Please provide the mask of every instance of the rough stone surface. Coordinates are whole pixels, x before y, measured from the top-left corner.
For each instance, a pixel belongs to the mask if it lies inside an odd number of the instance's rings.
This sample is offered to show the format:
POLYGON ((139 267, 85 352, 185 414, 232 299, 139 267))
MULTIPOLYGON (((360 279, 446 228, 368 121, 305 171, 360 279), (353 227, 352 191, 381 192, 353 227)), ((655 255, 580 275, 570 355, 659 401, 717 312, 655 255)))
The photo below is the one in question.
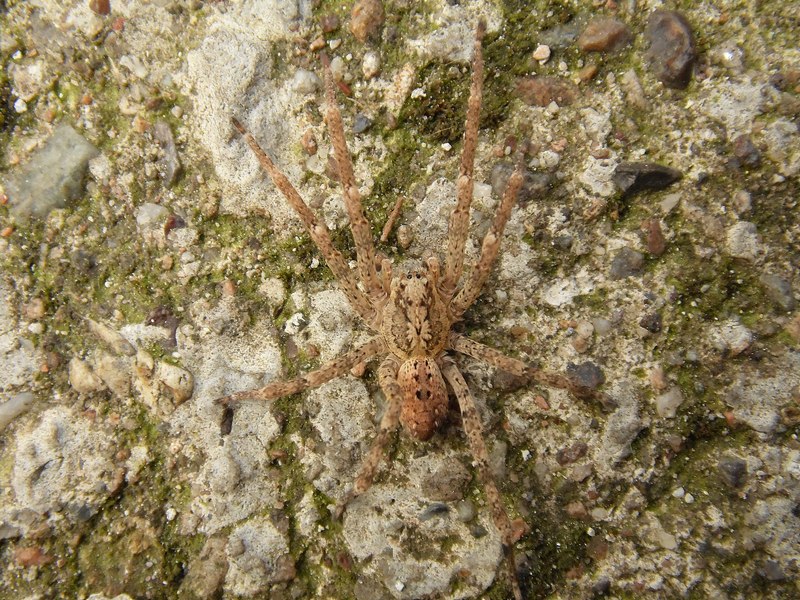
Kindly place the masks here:
POLYGON ((797 129, 796 8, 792 2, 699 4, 680 4, 703 50, 684 89, 667 89, 649 67, 646 20, 658 3, 541 11, 514 2, 387 2, 380 34, 360 43, 350 31, 350 4, 287 0, 235 2, 112 2, 105 18, 95 1, 10 2, 0 13, 0 60, 9 84, 1 88, 0 272, 0 413, 7 421, 0 446, 0 596, 27 598, 72 596, 298 598, 509 598, 500 542, 454 402, 442 429, 424 444, 400 433, 388 446, 373 487, 334 521, 331 512, 350 489, 387 406, 373 360, 322 387, 271 401, 218 402, 227 394, 302 375, 370 338, 293 212, 229 121, 244 122, 319 219, 352 269, 357 269, 345 203, 333 172, 319 52, 326 52, 337 72, 337 99, 369 228, 377 235, 399 196, 404 199, 387 244, 377 244, 378 258, 390 257, 395 272, 442 254, 454 206, 476 19, 487 19, 484 104, 479 123, 464 276, 478 260, 512 165, 521 160, 530 175, 507 223, 497 261, 477 302, 454 328, 487 345, 562 377, 584 362, 593 366, 579 378, 600 394, 580 396, 511 375, 470 357, 455 356, 476 402, 499 491, 520 538, 515 547, 520 581, 531 597, 795 597, 800 560, 797 503, 800 473, 797 340, 796 193, 800 151, 797 129), (11 214, 8 180, 22 174, 55 130, 67 124, 103 153, 92 159, 78 200, 27 222, 11 214), (631 24, 632 42, 616 52, 584 54, 576 41, 591 19, 604 13, 631 24), (683 174, 666 188, 624 194, 613 180, 619 165, 663 164, 683 174), (644 256, 622 266, 634 275, 612 280, 609 268, 623 247, 644 256), (93 383, 79 391, 70 382, 70 365, 81 364, 93 383))
POLYGON ((98 150, 70 125, 62 125, 56 128, 45 143, 18 172, 7 178, 4 183, 13 215, 22 220, 32 217, 44 218, 54 209, 66 206, 67 202, 74 200, 82 194, 84 179, 90 159, 97 155, 98 150))

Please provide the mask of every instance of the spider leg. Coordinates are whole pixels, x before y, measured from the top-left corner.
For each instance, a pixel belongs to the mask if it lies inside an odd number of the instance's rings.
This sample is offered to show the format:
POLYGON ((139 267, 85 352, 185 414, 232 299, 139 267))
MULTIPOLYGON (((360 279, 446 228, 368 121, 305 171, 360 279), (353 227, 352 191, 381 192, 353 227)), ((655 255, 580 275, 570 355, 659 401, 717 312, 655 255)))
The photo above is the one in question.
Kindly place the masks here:
POLYGON ((494 522, 501 535, 503 552, 506 559, 508 575, 513 592, 515 600, 522 600, 522 593, 517 579, 513 548, 515 542, 513 529, 501 497, 489 468, 488 461, 488 452, 483 437, 481 422, 472 396, 463 377, 455 364, 449 361, 442 361, 442 372, 454 391, 458 401, 462 416, 463 425, 478 473, 479 478, 483 486, 492 514, 494 522))
POLYGON ((486 234, 483 240, 481 254, 478 262, 472 269, 466 282, 456 295, 451 305, 452 314, 456 317, 460 317, 476 300, 490 274, 498 253, 503 232, 511 213, 524 179, 522 162, 519 162, 511 175, 496 213, 492 226, 486 234))
POLYGON ((385 448, 392 438, 398 426, 402 400, 402 393, 397 380, 397 374, 400 366, 396 358, 390 354, 381 364, 378 370, 379 383, 386 396, 387 404, 381 420, 379 431, 361 465, 352 490, 337 506, 334 512, 336 518, 340 517, 346 506, 351 500, 367 491, 372 484, 382 461, 385 448))
POLYGON ((456 182, 457 192, 457 205, 450 218, 448 229, 448 240, 446 262, 444 275, 440 288, 447 297, 452 295, 462 274, 464 258, 464 250, 469 228, 469 213, 473 195, 474 182, 473 175, 475 154, 482 96, 483 73, 482 41, 486 28, 485 20, 480 20, 476 29, 473 54, 471 86, 466 119, 464 141, 460 163, 459 176, 456 182))
POLYGON ((576 397, 604 399, 606 394, 574 384, 568 377, 549 371, 539 369, 519 360, 507 356, 495 349, 457 333, 450 333, 448 348, 481 361, 489 365, 517 376, 533 380, 549 387, 566 390, 576 397))
POLYGON ((375 338, 359 347, 343 354, 335 358, 316 370, 294 379, 272 382, 261 388, 237 392, 217 400, 217 402, 228 405, 244 400, 259 400, 266 401, 281 398, 310 388, 314 388, 346 373, 355 365, 386 351, 385 344, 381 338, 375 338))
POLYGON ((233 125, 245 139, 264 169, 298 215, 307 231, 318 248, 342 288, 350 303, 368 325, 372 323, 375 311, 369 299, 357 286, 357 280, 341 253, 333 247, 328 228, 323 220, 317 218, 285 175, 281 172, 255 139, 238 120, 232 118, 233 125))
POLYGON ((327 106, 326 119, 334 150, 344 199, 355 244, 360 276, 370 298, 380 298, 385 294, 377 276, 375 257, 371 228, 363 212, 360 193, 354 179, 352 160, 346 143, 341 113, 335 99, 334 84, 329 62, 325 56, 323 60, 327 106))

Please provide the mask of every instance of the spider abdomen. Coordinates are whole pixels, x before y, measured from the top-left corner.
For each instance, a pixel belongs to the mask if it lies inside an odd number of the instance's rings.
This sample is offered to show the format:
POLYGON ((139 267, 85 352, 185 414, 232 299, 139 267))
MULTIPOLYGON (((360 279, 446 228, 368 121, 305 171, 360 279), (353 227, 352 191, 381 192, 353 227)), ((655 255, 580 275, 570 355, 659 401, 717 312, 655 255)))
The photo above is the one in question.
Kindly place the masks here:
POLYGON ((443 421, 447 411, 448 397, 443 376, 434 359, 422 357, 409 358, 401 364, 397 377, 403 396, 400 418, 401 424, 412 436, 423 441, 429 439, 443 421))

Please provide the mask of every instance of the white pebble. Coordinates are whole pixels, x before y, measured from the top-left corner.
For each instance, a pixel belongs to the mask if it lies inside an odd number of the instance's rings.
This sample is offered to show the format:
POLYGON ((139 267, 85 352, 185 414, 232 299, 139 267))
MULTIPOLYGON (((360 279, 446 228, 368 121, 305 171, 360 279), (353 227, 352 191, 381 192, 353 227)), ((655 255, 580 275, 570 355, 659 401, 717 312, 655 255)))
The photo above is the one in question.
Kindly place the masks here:
POLYGON ((691 504, 693 503, 695 499, 693 495, 691 493, 687 493, 684 498, 684 502, 687 504, 691 504))
POLYGON ((369 51, 365 53, 362 63, 362 71, 366 79, 371 79, 379 74, 381 66, 380 58, 377 52, 369 51))
POLYGON ((543 44, 539 44, 535 50, 533 54, 533 58, 543 64, 550 58, 551 54, 551 50, 549 46, 543 44))
POLYGON ((14 110, 18 113, 22 113, 26 112, 27 108, 27 104, 23 99, 19 98, 14 102, 14 110))
POLYGON ((684 497, 685 491, 683 487, 678 487, 672 492, 672 496, 675 498, 680 498, 684 497))

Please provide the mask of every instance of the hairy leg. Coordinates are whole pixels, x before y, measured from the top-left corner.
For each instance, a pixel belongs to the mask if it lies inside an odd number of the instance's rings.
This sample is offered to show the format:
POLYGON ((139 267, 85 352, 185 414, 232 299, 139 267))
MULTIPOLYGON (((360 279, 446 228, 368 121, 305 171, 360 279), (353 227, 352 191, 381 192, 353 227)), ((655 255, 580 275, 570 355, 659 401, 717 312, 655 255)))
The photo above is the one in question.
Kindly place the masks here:
POLYGON ((348 372, 354 365, 387 351, 382 338, 375 338, 365 344, 337 357, 316 370, 294 379, 273 382, 262 388, 238 392, 219 399, 218 402, 228 405, 244 400, 259 400, 266 401, 281 398, 308 389, 317 387, 348 372))
POLYGON ((461 316, 476 300, 490 274, 499 251, 501 239, 507 222, 510 216, 523 181, 522 163, 519 163, 510 177, 501 201, 497 209, 492 226, 484 237, 480 258, 471 271, 467 280, 452 302, 451 309, 454 316, 461 316))
POLYGON ((351 157, 346 144, 341 114, 335 99, 334 83, 327 57, 323 57, 327 106, 326 119, 334 150, 344 199, 355 244, 360 276, 370 298, 380 298, 385 294, 377 276, 375 257, 371 228, 363 212, 360 193, 355 182, 351 157))
POLYGON ((477 25, 474 45, 470 94, 468 104, 463 147, 458 178, 456 182, 457 190, 457 205, 449 220, 447 254, 444 275, 441 285, 442 292, 448 297, 452 295, 462 274, 464 258, 464 249, 469 230, 469 215, 474 186, 473 171, 482 96, 483 73, 482 41, 486 28, 486 22, 482 20, 477 25))
POLYGON ((232 121, 234 126, 244 138, 258 159, 261 165, 267 172, 276 186, 296 212, 342 288, 350 303, 368 325, 372 324, 375 311, 369 299, 357 286, 357 280, 341 253, 334 248, 330 237, 330 233, 324 221, 317 218, 285 175, 281 172, 255 139, 235 117, 232 121))
POLYGON ((457 333, 450 333, 448 348, 481 361, 487 364, 517 376, 527 378, 549 387, 566 390, 578 398, 595 398, 602 399, 606 396, 601 392, 594 391, 574 384, 568 377, 552 372, 539 369, 519 360, 507 356, 495 349, 457 333))
POLYGON ((494 522, 501 535, 504 554, 506 558, 508 574, 515 600, 523 600, 516 574, 513 549, 515 541, 512 526, 501 497, 489 468, 488 459, 488 452, 483 437, 481 422, 474 401, 463 377, 453 362, 447 361, 442 361, 442 372, 454 391, 458 401, 462 416, 463 425, 479 476, 491 510, 494 522))

